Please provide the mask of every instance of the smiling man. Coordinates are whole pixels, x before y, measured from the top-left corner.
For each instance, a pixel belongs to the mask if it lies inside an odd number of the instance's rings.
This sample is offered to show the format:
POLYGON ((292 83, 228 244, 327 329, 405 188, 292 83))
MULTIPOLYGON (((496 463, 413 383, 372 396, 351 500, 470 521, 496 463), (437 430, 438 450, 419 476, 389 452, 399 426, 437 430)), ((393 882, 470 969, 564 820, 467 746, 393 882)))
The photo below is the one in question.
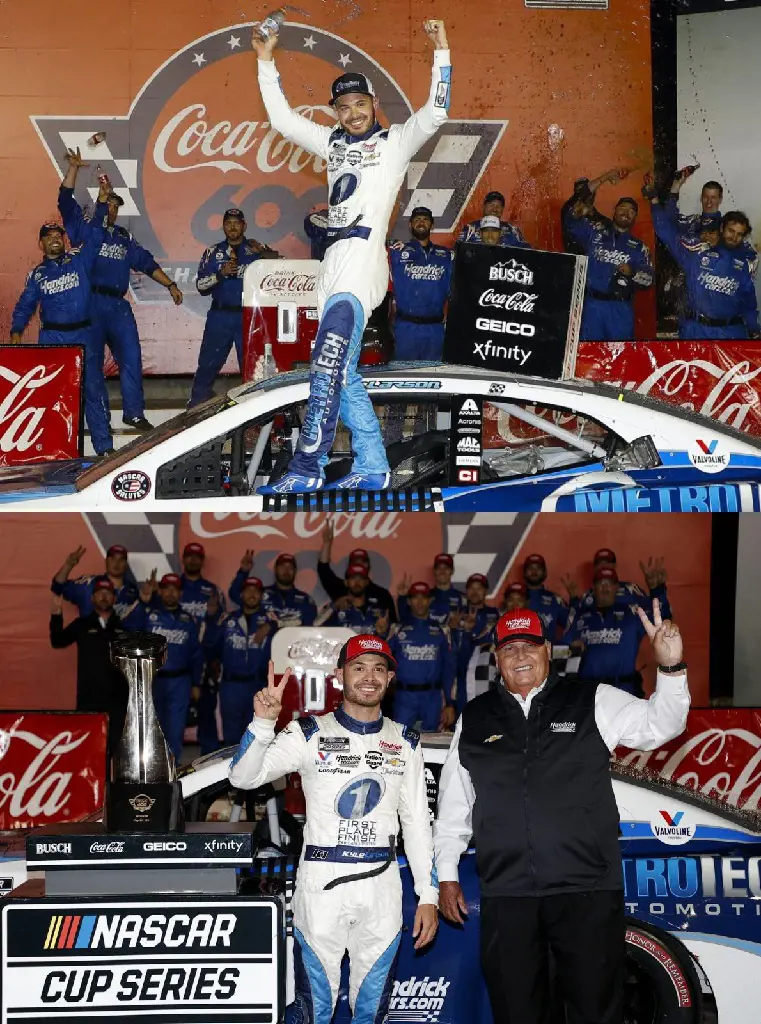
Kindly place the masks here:
POLYGON ((495 1024, 545 1024, 549 1014, 549 950, 551 946, 568 1019, 576 1024, 622 1024, 625 935, 623 876, 618 840, 619 819, 609 771, 610 752, 619 744, 643 750, 654 749, 683 732, 690 701, 679 627, 662 619, 657 600, 652 623, 640 609, 639 615, 659 667, 655 694, 648 700, 639 699, 611 686, 564 682, 550 673, 551 644, 545 638, 540 617, 530 608, 506 613, 496 625, 496 657, 502 684, 466 704, 441 773, 438 817, 434 829, 441 912, 459 925, 468 910, 458 880, 458 863, 473 835, 481 887, 481 957, 495 1024))
POLYGON ((424 763, 417 733, 383 717, 380 706, 397 665, 388 644, 376 635, 360 634, 345 643, 339 655, 336 673, 343 690, 343 703, 335 713, 298 719, 274 736, 290 667, 276 684, 272 662, 267 687, 255 694, 253 719, 230 766, 230 780, 236 787, 256 788, 296 770, 302 777, 307 811, 304 842, 293 903, 296 996, 286 1018, 294 1024, 330 1024, 337 999, 343 956, 348 951, 350 962, 349 998, 354 1024, 373 1024, 386 1019, 396 957, 402 934, 402 888, 395 847, 400 820, 419 903, 411 933, 417 950, 431 941, 436 933, 438 895, 427 801, 424 763))

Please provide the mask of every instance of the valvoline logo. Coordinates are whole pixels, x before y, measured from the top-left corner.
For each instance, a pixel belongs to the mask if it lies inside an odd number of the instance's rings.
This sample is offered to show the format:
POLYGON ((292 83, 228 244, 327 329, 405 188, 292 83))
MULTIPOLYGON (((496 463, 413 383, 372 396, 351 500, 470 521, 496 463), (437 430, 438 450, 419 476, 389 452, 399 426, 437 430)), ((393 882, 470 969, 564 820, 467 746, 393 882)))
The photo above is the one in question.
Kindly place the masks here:
POLYGON ((724 442, 720 443, 718 439, 695 439, 689 450, 689 457, 694 467, 703 473, 713 474, 721 472, 729 466, 730 456, 726 449, 724 442))
MULTIPOLYGON (((80 202, 91 202, 97 193, 96 164, 100 164, 125 202, 119 217, 185 292, 185 305, 204 314, 208 304, 191 287, 203 249, 222 239, 221 219, 224 209, 238 206, 246 215, 249 235, 278 249, 284 256, 306 258, 309 252, 302 223, 312 207, 327 201, 325 161, 288 141, 272 129, 257 87, 250 22, 219 29, 174 52, 144 83, 126 114, 78 117, 35 116, 31 119, 61 177, 67 168, 62 156, 67 146, 80 146, 92 169, 80 172, 76 194, 80 202), (90 151, 85 144, 89 136, 106 129, 108 138, 90 151)), ((404 123, 414 109, 394 78, 373 57, 343 37, 311 25, 287 22, 280 33, 277 54, 285 93, 292 108, 305 117, 326 126, 335 125, 335 114, 329 103, 331 82, 346 71, 366 74, 372 80, 379 102, 382 124, 404 123)), ((407 219, 413 207, 423 201, 434 209, 437 231, 454 232, 508 121, 449 120, 415 157, 415 175, 406 176, 401 186, 398 224, 390 226, 390 237, 408 230, 407 219)), ((133 296, 137 301, 170 302, 165 290, 142 276, 133 296)), ((430 48, 413 61, 417 94, 426 94, 432 56, 430 48)), ((393 26, 385 45, 407 52, 406 27, 395 37, 393 26)))
POLYGON ((659 817, 651 821, 651 828, 655 837, 667 845, 682 845, 688 842, 694 837, 697 826, 685 819, 685 812, 681 810, 673 814, 666 810, 659 810, 659 817))
POLYGON ((701 450, 707 455, 713 455, 718 445, 718 441, 715 439, 708 443, 697 438, 696 443, 701 450))

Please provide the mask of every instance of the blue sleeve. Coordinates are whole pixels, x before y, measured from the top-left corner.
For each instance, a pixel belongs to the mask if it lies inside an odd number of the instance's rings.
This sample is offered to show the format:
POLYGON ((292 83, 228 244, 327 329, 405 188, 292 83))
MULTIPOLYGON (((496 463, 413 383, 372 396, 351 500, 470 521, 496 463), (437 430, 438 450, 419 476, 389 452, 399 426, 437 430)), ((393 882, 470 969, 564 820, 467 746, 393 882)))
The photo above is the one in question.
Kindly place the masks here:
POLYGON ((243 583, 247 577, 247 573, 243 570, 239 570, 231 583, 228 591, 228 595, 231 601, 240 608, 242 602, 241 597, 242 587, 243 583))
POLYGON ((130 608, 121 619, 122 624, 126 629, 131 630, 139 631, 145 628, 145 623, 146 615, 149 610, 149 606, 138 600, 130 608))
POLYGON ((202 641, 202 645, 207 657, 211 660, 220 660, 222 656, 223 638, 222 620, 218 618, 216 621, 207 614, 204 620, 204 628, 202 641))
POLYGON ((312 626, 317 615, 317 609, 315 601, 310 597, 307 606, 306 606, 302 615, 302 622, 304 626, 312 626))
POLYGON ((570 621, 561 641, 562 645, 570 646, 574 641, 579 639, 579 627, 581 616, 573 608, 572 613, 569 617, 570 621))
POLYGON ((58 209, 61 215, 64 227, 72 246, 78 246, 84 243, 89 235, 92 223, 85 218, 81 208, 74 197, 74 189, 60 186, 58 197, 58 209))
MULTIPOLYGON (((222 278, 217 269, 217 262, 214 258, 214 246, 206 249, 199 263, 196 284, 198 291, 203 295, 209 295, 216 286, 221 283, 222 278)), ((232 591, 229 596, 233 597, 232 591)))
POLYGON ((28 275, 22 293, 15 306, 12 314, 10 332, 14 334, 22 334, 35 312, 39 303, 41 296, 38 284, 34 278, 34 269, 28 275))
POLYGON ((557 609, 556 618, 557 622, 561 629, 565 630, 568 625, 571 608, 559 598, 556 597, 556 605, 557 609))
POLYGON ((155 271, 161 269, 151 253, 143 247, 132 236, 130 243, 128 255, 130 268, 135 271, 140 272, 150 277, 155 271))
POLYGON ((513 246, 526 249, 533 249, 533 246, 527 241, 522 232, 517 226, 513 225, 514 234, 516 235, 515 241, 511 243, 513 246))
POLYGON ((563 225, 570 236, 576 243, 586 247, 589 243, 596 228, 586 216, 579 217, 575 216, 572 211, 576 201, 579 197, 574 196, 573 201, 566 204, 563 214, 563 225))
POLYGON ((748 265, 744 263, 738 296, 740 312, 749 333, 758 333, 760 329, 759 324, 757 297, 754 283, 748 265))
POLYGON ((93 224, 77 254, 79 259, 83 265, 87 276, 90 277, 93 265, 99 254, 100 250, 105 234, 103 229, 93 224))
POLYGON ((403 623, 408 622, 411 618, 411 613, 409 607, 409 603, 407 595, 398 595, 398 605, 399 621, 403 623))
POLYGON ((683 267, 688 261, 688 252, 681 243, 677 224, 673 217, 659 203, 651 203, 651 214, 656 235, 666 246, 675 260, 683 267))
POLYGON ((66 580, 64 584, 57 590, 53 591, 58 593, 67 601, 75 605, 82 614, 85 601, 85 585, 77 580, 66 580))
POLYGON ((642 242, 634 254, 634 258, 630 260, 630 264, 634 272, 632 279, 632 283, 636 288, 643 289, 651 287, 654 281, 655 273, 648 247, 642 242))

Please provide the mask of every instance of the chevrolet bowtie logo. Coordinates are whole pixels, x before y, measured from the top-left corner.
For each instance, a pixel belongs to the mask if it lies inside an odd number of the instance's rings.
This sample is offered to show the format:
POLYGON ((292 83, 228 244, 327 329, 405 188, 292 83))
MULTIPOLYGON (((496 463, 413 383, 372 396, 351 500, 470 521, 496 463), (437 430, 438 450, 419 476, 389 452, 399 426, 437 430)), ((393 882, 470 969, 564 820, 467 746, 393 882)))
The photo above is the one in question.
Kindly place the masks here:
POLYGON ((494 742, 502 738, 504 734, 494 734, 484 740, 484 744, 494 742))

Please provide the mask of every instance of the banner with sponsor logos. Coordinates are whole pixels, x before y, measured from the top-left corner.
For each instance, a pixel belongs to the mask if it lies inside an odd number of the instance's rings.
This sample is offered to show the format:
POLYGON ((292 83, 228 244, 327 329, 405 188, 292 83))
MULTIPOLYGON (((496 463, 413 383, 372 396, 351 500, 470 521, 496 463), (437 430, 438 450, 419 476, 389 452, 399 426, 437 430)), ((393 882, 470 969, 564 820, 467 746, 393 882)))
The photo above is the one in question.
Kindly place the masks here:
POLYGON ((16 828, 39 827, 53 823, 81 821, 102 807, 105 786, 107 723, 106 715, 97 713, 21 712, 0 711, 0 831, 16 828))
MULTIPOLYGON (((0 336, 7 333, 11 312, 30 268, 40 260, 37 238, 39 223, 56 217, 57 188, 66 169, 66 146, 80 147, 88 166, 79 173, 75 197, 92 208, 99 173, 105 171, 125 203, 119 217, 186 294, 183 306, 175 307, 165 289, 143 275, 133 275, 129 298, 137 315, 146 374, 194 372, 208 300, 195 287, 196 268, 205 248, 222 239, 221 218, 226 207, 241 207, 248 220, 247 234, 295 259, 310 254, 302 222, 311 209, 328 201, 324 161, 283 140, 270 126, 259 94, 248 23, 268 8, 193 5, 167 0, 159 20, 152 5, 113 0, 106 28, 84 0, 73 0, 64 10, 52 0, 41 0, 32 8, 22 5, 4 18, 5 98, 0 133, 5 203, 0 261, 0 336), (47 73, 61 52, 68 53, 81 74, 58 76, 47 73), (106 132, 106 140, 91 148, 86 142, 97 132, 106 132)), ((450 121, 419 152, 402 183, 389 237, 408 238, 407 218, 415 205, 429 205, 435 216, 435 241, 450 245, 462 223, 481 216, 483 195, 496 188, 506 195, 505 218, 518 223, 531 245, 556 252, 562 249, 560 210, 578 177, 621 165, 644 171, 652 162, 649 0, 617 0, 614 10, 529 10, 523 0, 506 0, 486 15, 491 32, 484 32, 483 19, 464 19, 457 0, 440 0, 435 12, 447 23, 454 65, 450 121), (607 98, 590 121, 583 100, 592 89, 607 98), (579 60, 583 53, 605 53, 605 60, 579 60)), ((361 5, 339 0, 305 0, 288 11, 277 57, 285 92, 293 108, 324 125, 335 123, 329 101, 331 81, 347 70, 367 73, 376 88, 383 125, 402 121, 426 100, 432 53, 421 28, 425 10, 413 3, 361 5)), ((600 189, 599 208, 609 215, 620 192, 600 189)), ((644 211, 637 229, 652 246, 653 231, 644 211)), ((644 309, 640 335, 654 318, 652 309, 644 309)))
POLYGON ((83 349, 79 346, 0 345, 0 467, 75 458, 80 454, 84 422, 82 395, 84 372, 83 349))
POLYGON ((570 371, 579 331, 586 273, 586 257, 521 249, 458 243, 447 320, 443 354, 445 362, 558 380, 570 371))

